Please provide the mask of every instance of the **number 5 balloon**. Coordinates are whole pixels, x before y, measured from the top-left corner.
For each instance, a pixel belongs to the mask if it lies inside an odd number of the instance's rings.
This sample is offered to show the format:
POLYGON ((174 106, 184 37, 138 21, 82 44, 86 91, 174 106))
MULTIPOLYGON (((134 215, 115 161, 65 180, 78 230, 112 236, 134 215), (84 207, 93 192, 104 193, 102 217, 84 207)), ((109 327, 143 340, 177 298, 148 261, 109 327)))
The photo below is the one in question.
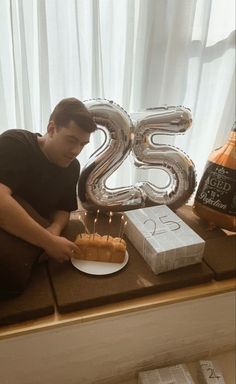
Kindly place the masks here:
POLYGON ((114 211, 124 211, 141 207, 165 204, 175 209, 186 202, 195 189, 196 181, 194 166, 191 160, 181 151, 175 147, 161 144, 156 144, 154 140, 155 136, 166 134, 174 135, 185 132, 191 125, 191 115, 189 110, 183 107, 154 108, 149 115, 137 121, 135 126, 127 113, 118 105, 112 101, 96 99, 85 102, 97 125, 105 133, 105 140, 103 144, 92 156, 82 171, 78 185, 78 193, 81 203, 87 210, 114 211), (130 186, 112 189, 106 186, 106 180, 121 164, 132 150, 134 157, 134 166, 146 169, 163 169, 169 176, 169 182, 164 188, 150 182, 143 182, 130 186))
POLYGON ((196 186, 196 177, 194 164, 181 150, 173 146, 155 143, 155 136, 166 135, 174 135, 185 132, 191 125, 192 121, 190 111, 183 107, 166 107, 164 108, 153 108, 149 110, 152 113, 137 121, 132 149, 135 159, 135 163, 136 167, 147 169, 157 168, 166 172, 169 177, 169 181, 164 188, 149 182, 143 182, 140 187, 145 197, 145 206, 164 204, 168 205, 174 210, 185 203, 193 192, 196 186))

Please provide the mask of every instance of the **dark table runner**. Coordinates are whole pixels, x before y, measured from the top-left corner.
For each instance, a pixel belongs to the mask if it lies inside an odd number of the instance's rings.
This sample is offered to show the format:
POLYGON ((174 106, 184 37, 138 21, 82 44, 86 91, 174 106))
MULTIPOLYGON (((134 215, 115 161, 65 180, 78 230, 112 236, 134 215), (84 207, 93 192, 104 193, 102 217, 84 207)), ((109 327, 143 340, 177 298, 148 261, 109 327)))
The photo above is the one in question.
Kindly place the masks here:
POLYGON ((90 275, 79 271, 69 263, 61 265, 51 261, 49 265, 50 273, 59 312, 64 313, 76 310, 115 302, 127 299, 143 296, 154 293, 192 285, 209 281, 213 278, 213 274, 209 267, 203 263, 164 273, 157 276, 153 274, 150 268, 140 255, 127 239, 127 248, 129 255, 129 260, 127 265, 121 270, 113 274, 101 276, 90 275))
MULTIPOLYGON (((85 308, 106 304, 122 300, 143 296, 154 293, 193 285, 209 281, 213 278, 213 272, 204 262, 157 275, 153 273, 148 265, 130 242, 126 238, 129 257, 128 264, 120 271, 110 275, 98 276, 91 275, 81 272, 69 263, 63 265, 59 265, 52 260, 49 264, 49 270, 59 312, 63 313, 85 308)), ((108 217, 100 215, 96 229, 99 234, 106 234, 108 231, 108 217)), ((112 236, 117 236, 119 232, 120 215, 113 215, 112 222, 109 231, 112 236)), ((224 232, 216 230, 206 235, 212 238, 219 236, 224 236, 224 232)), ((92 232, 93 226, 94 215, 90 215, 87 219, 87 226, 92 232)), ((187 213, 188 215, 192 212, 188 210, 182 213, 182 218, 187 213)), ((200 232, 205 233, 204 226, 201 225, 200 232)), ((194 216, 195 223, 198 228, 198 220, 194 216)))
MULTIPOLYGON (((114 274, 102 276, 89 275, 79 271, 69 263, 58 264, 52 260, 49 264, 50 275, 59 312, 68 312, 82 308, 86 308, 159 292, 206 282, 211 280, 213 276, 217 279, 221 279, 235 276, 235 236, 228 236, 221 230, 209 231, 205 223, 192 213, 191 208, 185 206, 175 212, 206 241, 204 258, 207 264, 203 263, 164 273, 156 276, 131 243, 127 240, 129 256, 128 264, 121 270, 114 274)), ((54 302, 45 264, 35 266, 30 284, 22 295, 10 299, 0 300, 0 325, 12 324, 36 318, 54 313, 54 302)), ((96 230, 101 234, 107 234, 108 216, 100 216, 96 230)), ((117 236, 119 232, 120 215, 114 215, 110 231, 111 236, 117 236)), ((92 230, 95 215, 90 214, 86 221, 88 227, 92 230)), ((78 228, 77 224, 73 223, 73 228, 78 228)))

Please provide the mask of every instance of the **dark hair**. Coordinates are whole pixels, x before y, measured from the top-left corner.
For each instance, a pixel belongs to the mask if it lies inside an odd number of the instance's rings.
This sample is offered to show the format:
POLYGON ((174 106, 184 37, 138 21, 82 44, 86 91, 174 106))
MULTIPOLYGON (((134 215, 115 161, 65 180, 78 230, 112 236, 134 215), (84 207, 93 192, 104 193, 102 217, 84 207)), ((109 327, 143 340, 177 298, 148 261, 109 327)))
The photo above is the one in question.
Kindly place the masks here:
POLYGON ((67 98, 60 101, 55 107, 53 111, 50 116, 49 121, 53 120, 58 127, 65 127, 71 122, 69 121, 74 121, 80 128, 88 132, 94 132, 97 128, 92 116, 84 104, 79 100, 75 98, 67 98))

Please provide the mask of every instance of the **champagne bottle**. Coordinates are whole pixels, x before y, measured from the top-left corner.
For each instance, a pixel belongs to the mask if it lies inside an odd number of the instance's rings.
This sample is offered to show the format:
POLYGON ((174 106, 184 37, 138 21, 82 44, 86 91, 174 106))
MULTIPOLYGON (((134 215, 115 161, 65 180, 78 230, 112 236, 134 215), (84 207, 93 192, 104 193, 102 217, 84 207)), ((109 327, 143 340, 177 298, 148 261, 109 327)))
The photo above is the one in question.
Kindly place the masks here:
POLYGON ((236 231, 236 124, 234 123, 227 142, 221 147, 212 152, 209 157, 202 177, 196 194, 193 209, 198 216, 204 219, 213 227, 220 227, 232 231, 236 231))

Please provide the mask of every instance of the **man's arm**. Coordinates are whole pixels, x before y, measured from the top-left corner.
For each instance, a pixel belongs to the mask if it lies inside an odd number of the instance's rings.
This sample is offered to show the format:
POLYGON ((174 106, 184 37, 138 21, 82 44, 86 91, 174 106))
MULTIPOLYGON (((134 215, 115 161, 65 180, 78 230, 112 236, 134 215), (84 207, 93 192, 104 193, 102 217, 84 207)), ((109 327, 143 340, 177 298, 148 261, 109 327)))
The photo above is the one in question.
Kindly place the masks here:
POLYGON ((12 196, 12 192, 10 188, 5 185, 0 183, 0 227, 6 231, 20 238, 45 250, 48 255, 58 260, 58 261, 67 260, 71 257, 73 251, 78 251, 78 247, 72 242, 62 237, 56 236, 45 229, 32 218, 31 217, 12 196))

